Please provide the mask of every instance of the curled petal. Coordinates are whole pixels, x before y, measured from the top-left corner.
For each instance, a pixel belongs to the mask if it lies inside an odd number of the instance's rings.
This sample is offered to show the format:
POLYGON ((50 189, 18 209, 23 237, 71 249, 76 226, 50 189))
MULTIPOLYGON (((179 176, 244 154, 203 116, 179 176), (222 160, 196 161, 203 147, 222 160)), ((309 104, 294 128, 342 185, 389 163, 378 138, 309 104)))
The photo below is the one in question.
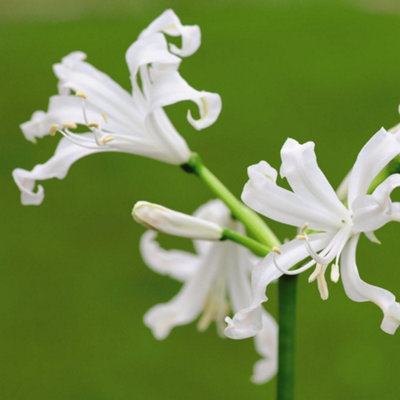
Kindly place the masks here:
POLYGON ((394 189, 400 186, 400 174, 393 174, 387 178, 380 184, 379 184, 371 195, 360 195, 354 200, 352 204, 354 225, 353 232, 368 232, 378 229, 390 221, 398 219, 397 207, 393 207, 394 205, 391 200, 390 195, 394 189))
POLYGON ((387 132, 383 127, 366 143, 360 152, 352 169, 350 177, 348 195, 348 203, 351 208, 354 200, 360 195, 366 194, 373 180, 384 167, 395 157, 400 153, 400 132, 394 133, 387 132))
POLYGON ((254 363, 252 380, 254 383, 261 384, 265 383, 273 378, 277 371, 278 363, 278 326, 274 318, 266 312, 262 312, 262 330, 255 335, 255 347, 257 351, 263 358, 254 363))
MULTIPOLYGON (((265 293, 269 284, 279 278, 284 273, 281 271, 286 271, 304 259, 309 255, 308 251, 302 240, 293 240, 282 245, 280 249, 281 254, 277 255, 276 253, 272 252, 266 257, 253 269, 251 281, 252 281, 252 300, 250 306, 241 310, 234 315, 233 319, 229 318, 226 319, 228 326, 225 330, 225 335, 234 339, 239 339, 254 336, 262 329, 262 303, 268 300, 265 293)), ((315 251, 319 251, 327 245, 331 239, 331 235, 325 234, 314 234, 309 236, 309 242, 315 251)))
POLYGON ((264 161, 262 161, 257 164, 250 166, 248 169, 249 180, 244 187, 241 198, 250 207, 256 211, 268 217, 277 221, 298 227, 308 221, 310 229, 321 230, 337 230, 338 226, 338 218, 328 214, 313 202, 286 189, 280 187, 276 183, 277 171, 264 161))
MULTIPOLYGON (((54 155, 45 163, 36 165, 31 172, 29 171, 18 168, 13 171, 13 177, 17 185, 21 191, 21 202, 25 205, 39 205, 43 201, 44 195, 43 187, 39 185, 36 192, 34 189, 37 180, 44 180, 54 178, 63 179, 66 175, 70 167, 74 162, 83 157, 96 152, 104 151, 102 148, 94 149, 85 148, 77 145, 65 138, 61 138, 54 155)), ((92 135, 90 134, 82 134, 81 136, 92 135)))
POLYGON ((155 271, 163 275, 168 275, 180 281, 186 281, 195 274, 199 260, 198 256, 191 253, 179 250, 166 250, 160 247, 160 246, 156 240, 157 233, 153 231, 147 231, 142 236, 140 243, 141 254, 146 264, 155 271))
POLYGON ((341 215, 347 216, 348 211, 345 207, 339 200, 334 190, 320 169, 317 163, 313 142, 308 142, 304 144, 300 144, 295 140, 288 138, 282 148, 281 153, 282 163, 280 171, 281 176, 287 179, 294 193, 300 197, 309 201, 312 205, 313 209, 317 208, 334 219, 338 219, 338 224, 340 224, 341 215))
POLYGON ((168 70, 161 74, 158 74, 151 89, 152 109, 169 105, 188 100, 192 101, 198 105, 200 115, 200 119, 194 119, 188 110, 188 120, 195 129, 200 130, 205 128, 213 124, 219 116, 222 106, 221 98, 218 94, 204 91, 199 91, 191 87, 180 75, 176 70, 168 70))
POLYGON ((359 239, 359 235, 355 235, 344 248, 341 260, 341 273, 343 285, 346 293, 352 300, 359 302, 371 301, 383 310, 384 317, 380 328, 387 333, 394 334, 400 323, 400 304, 396 300, 395 296, 390 292, 384 289, 368 284, 361 279, 356 264, 356 247, 359 239))
POLYGON ((173 44, 170 44, 170 50, 174 53, 182 57, 190 56, 199 48, 201 41, 201 35, 200 28, 196 25, 192 26, 182 25, 179 19, 171 9, 168 9, 155 20, 140 34, 139 39, 142 39, 153 35, 157 32, 162 32, 171 36, 182 36, 182 46, 180 48, 173 44))

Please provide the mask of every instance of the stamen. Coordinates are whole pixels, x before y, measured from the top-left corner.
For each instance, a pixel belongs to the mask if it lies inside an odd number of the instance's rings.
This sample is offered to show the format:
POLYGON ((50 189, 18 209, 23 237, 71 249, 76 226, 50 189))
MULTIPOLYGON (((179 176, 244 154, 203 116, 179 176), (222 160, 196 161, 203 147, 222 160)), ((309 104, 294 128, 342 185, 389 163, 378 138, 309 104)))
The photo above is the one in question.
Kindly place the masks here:
POLYGON ((89 128, 97 128, 95 129, 99 128, 99 124, 94 122, 90 122, 92 123, 88 123, 87 126, 89 128))
POLYGON ((309 226, 309 222, 305 222, 301 228, 300 232, 303 233, 307 230, 309 226))
POLYGON ((277 254, 281 254, 281 252, 279 248, 279 247, 274 246, 272 249, 272 251, 276 253, 277 254))
POLYGON ((325 278, 325 274, 326 266, 324 266, 320 274, 318 275, 317 280, 318 289, 322 300, 327 300, 329 296, 329 293, 327 283, 325 278))
POLYGON ((331 268, 330 278, 332 282, 337 283, 339 280, 340 276, 339 267, 337 263, 336 263, 332 265, 331 268))
POLYGON ((84 99, 87 99, 87 95, 82 91, 80 91, 78 90, 75 94, 75 96, 80 97, 84 99))
POLYGON ((308 281, 310 283, 314 282, 317 278, 321 272, 322 270, 322 265, 318 263, 317 262, 315 269, 311 275, 309 276, 308 281))
POLYGON ((62 126, 65 128, 70 129, 76 129, 77 127, 77 125, 75 123, 71 122, 62 122, 62 126))
POLYGON ((114 140, 115 138, 115 137, 110 135, 99 139, 98 141, 99 143, 104 145, 114 140))
POLYGON ((296 239, 301 240, 306 240, 306 236, 304 235, 298 235, 297 234, 296 239))
POLYGON ((58 124, 54 124, 50 127, 49 134, 51 136, 55 136, 59 128, 59 125, 58 124))
POLYGON ((108 117, 103 111, 101 114, 103 118, 106 123, 108 122, 108 117))

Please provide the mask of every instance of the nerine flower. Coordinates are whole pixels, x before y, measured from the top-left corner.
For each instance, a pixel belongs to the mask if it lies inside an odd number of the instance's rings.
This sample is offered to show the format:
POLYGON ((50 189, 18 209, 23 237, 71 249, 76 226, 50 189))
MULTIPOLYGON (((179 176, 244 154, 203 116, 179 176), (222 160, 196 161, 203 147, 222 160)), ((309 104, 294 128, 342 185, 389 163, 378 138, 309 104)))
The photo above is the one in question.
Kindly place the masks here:
POLYGON ((54 72, 59 81, 59 94, 51 97, 47 113, 39 110, 33 114, 31 120, 20 126, 27 139, 34 142, 39 138, 59 132, 64 136, 60 141, 54 155, 46 163, 36 165, 32 172, 17 168, 13 172, 13 177, 21 192, 22 204, 40 204, 44 197, 44 189, 40 184, 35 191, 36 181, 54 178, 63 179, 74 162, 83 157, 97 152, 110 151, 133 153, 177 165, 187 162, 191 153, 187 144, 173 126, 162 107, 186 100, 194 101, 199 108, 200 118, 196 120, 188 110, 188 120, 192 126, 199 130, 209 126, 217 119, 221 109, 221 100, 218 94, 195 90, 177 73, 182 57, 190 56, 198 49, 201 39, 199 26, 183 26, 172 10, 167 10, 144 30, 126 52, 126 60, 130 73, 132 85, 132 94, 126 91, 108 76, 85 61, 86 55, 81 52, 74 52, 63 58, 61 63, 54 65, 54 72), (181 36, 181 47, 168 43, 167 36, 181 36), (77 133, 78 126, 85 127, 86 133, 77 133))
MULTIPOLYGON (((234 243, 227 241, 213 241, 194 240, 194 244, 197 254, 187 252, 179 250, 163 250, 156 241, 157 232, 147 231, 141 239, 141 253, 147 265, 155 271, 183 282, 183 286, 179 293, 167 303, 157 305, 151 308, 144 316, 144 322, 150 328, 157 339, 166 339, 173 327, 190 323, 201 315, 197 325, 199 330, 205 330, 212 321, 216 322, 218 331, 222 336, 225 326, 224 320, 231 310, 236 312, 248 306, 251 300, 250 272, 257 260, 248 250, 234 243)), ((252 380, 257 383, 264 383, 275 375, 277 367, 277 325, 275 320, 264 310, 261 314, 261 328, 255 338, 255 348, 263 358, 254 365, 252 380)), ((220 200, 214 200, 199 208, 195 215, 199 219, 206 220, 218 225, 241 231, 245 231, 241 224, 230 217, 230 212, 220 200)))
POLYGON ((360 152, 348 178, 347 206, 341 202, 317 164, 313 142, 301 144, 291 138, 286 141, 281 151, 282 165, 280 171, 281 176, 287 179, 292 191, 279 187, 276 182, 277 171, 264 161, 248 168, 249 180, 243 190, 242 199, 249 206, 258 212, 274 220, 300 228, 299 235, 293 240, 281 246, 279 254, 272 252, 255 267, 252 276, 252 301, 250 306, 237 313, 233 319, 228 319, 227 335, 234 338, 241 338, 254 335, 261 327, 260 313, 262 308, 261 304, 267 300, 265 292, 269 284, 284 274, 297 274, 314 267, 314 271, 310 276, 309 281, 317 280, 318 288, 323 299, 328 298, 328 288, 325 276, 326 269, 331 265, 331 279, 335 282, 341 277, 346 294, 353 300, 359 302, 371 301, 381 308, 384 316, 381 325, 382 330, 393 335, 400 323, 400 305, 393 294, 386 290, 366 283, 360 277, 356 263, 356 248, 361 233, 365 233, 371 241, 377 241, 374 231, 391 221, 400 221, 400 203, 391 201, 391 192, 400 185, 400 174, 391 175, 374 189, 370 195, 368 191, 375 177, 390 161, 400 153, 400 133, 391 133, 382 128, 366 144, 360 152), (295 270, 291 269, 300 262, 304 263, 295 270))

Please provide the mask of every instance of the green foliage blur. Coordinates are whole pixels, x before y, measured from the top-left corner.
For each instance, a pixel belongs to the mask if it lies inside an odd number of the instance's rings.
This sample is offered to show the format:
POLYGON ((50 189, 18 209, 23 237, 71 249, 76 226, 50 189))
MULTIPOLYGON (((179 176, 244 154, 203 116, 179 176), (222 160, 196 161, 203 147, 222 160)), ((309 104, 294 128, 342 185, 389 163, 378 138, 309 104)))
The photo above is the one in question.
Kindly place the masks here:
MULTIPOLYGON (((56 92, 56 82, 50 66, 75 49, 87 52, 89 61, 129 89, 129 79, 123 53, 143 29, 168 6, 174 9, 184 24, 199 24, 202 30, 202 46, 195 55, 183 61, 181 73, 194 87, 221 93, 224 108, 216 124, 202 133, 194 131, 185 119, 188 103, 167 108, 172 120, 194 150, 201 154, 205 162, 238 196, 246 179, 246 167, 264 158, 279 168, 279 151, 287 136, 303 141, 315 141, 319 164, 335 187, 351 167, 360 148, 382 125, 388 129, 399 122, 397 107, 400 102, 400 15, 385 13, 375 13, 341 2, 240 1, 216 0, 197 2, 172 0, 94 5, 90 1, 41 3, 47 8, 34 7, 32 2, 1 3, 1 8, 8 11, 0 21, 0 103, 2 142, 0 149, 1 225, 0 278, 0 399, 8 400, 257 399, 274 399, 275 381, 259 387, 249 382, 253 363, 257 359, 252 340, 236 341, 218 338, 213 325, 204 333, 198 333, 194 325, 176 328, 165 341, 157 342, 142 322, 142 315, 154 304, 167 301, 179 290, 179 283, 151 272, 141 260, 137 244, 144 229, 133 222, 130 213, 134 202, 147 199, 190 214, 212 196, 200 181, 175 167, 128 154, 97 154, 74 164, 65 180, 44 181, 46 196, 42 206, 23 207, 10 173, 15 166, 29 169, 52 156, 58 138, 44 138, 35 145, 24 140, 18 125, 29 119, 33 110, 46 109, 49 96, 56 92)), ((314 284, 307 284, 307 275, 300 276, 298 306, 297 399, 399 399, 400 335, 390 336, 380 331, 381 311, 372 304, 354 303, 345 296, 342 285, 329 283, 330 297, 323 303, 314 284)), ((359 272, 366 281, 387 288, 400 297, 398 226, 391 224, 378 233, 380 247, 363 239, 358 251, 359 272)), ((163 245, 191 248, 187 241, 162 237, 163 245)), ((293 230, 271 223, 282 238, 294 236, 293 230)), ((276 314, 276 291, 274 287, 267 305, 270 312, 276 314)))

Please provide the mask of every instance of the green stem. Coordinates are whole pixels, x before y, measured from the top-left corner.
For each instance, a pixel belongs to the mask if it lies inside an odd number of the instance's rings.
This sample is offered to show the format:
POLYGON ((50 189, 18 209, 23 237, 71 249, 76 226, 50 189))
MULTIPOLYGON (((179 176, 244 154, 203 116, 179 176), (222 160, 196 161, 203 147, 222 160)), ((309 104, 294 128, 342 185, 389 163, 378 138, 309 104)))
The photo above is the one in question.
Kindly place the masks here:
POLYGON ((266 256, 271 250, 271 248, 267 246, 262 244, 255 240, 231 230, 224 228, 223 233, 221 240, 230 240, 242 245, 246 247, 252 251, 256 255, 262 257, 266 256))
POLYGON ((200 158, 196 153, 193 153, 187 164, 182 165, 182 167, 185 171, 194 173, 229 207, 232 212, 232 214, 244 224, 250 234, 260 242, 270 247, 280 246, 280 242, 271 230, 258 215, 246 206, 233 195, 223 184, 209 169, 205 167, 200 158))
POLYGON ((279 323, 279 345, 277 391, 277 400, 294 400, 295 373, 295 340, 296 318, 296 291, 297 275, 284 275, 278 280, 279 298, 278 323, 279 323))

